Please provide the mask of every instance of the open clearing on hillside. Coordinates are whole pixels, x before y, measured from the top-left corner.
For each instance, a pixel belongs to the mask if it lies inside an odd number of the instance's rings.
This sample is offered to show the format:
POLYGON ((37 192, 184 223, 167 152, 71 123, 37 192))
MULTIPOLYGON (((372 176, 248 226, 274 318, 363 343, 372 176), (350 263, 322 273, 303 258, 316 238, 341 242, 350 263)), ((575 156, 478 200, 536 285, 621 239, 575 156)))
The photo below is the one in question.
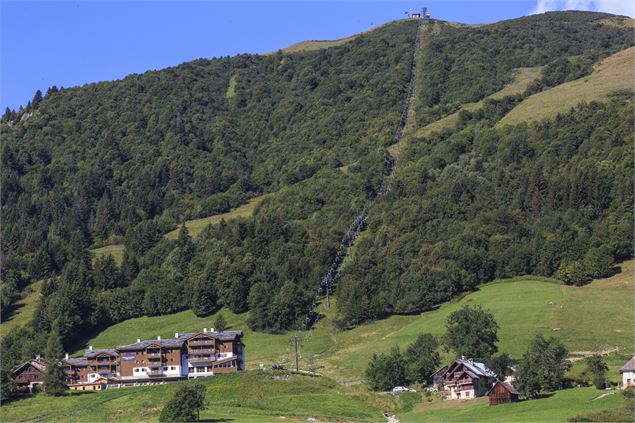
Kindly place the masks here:
POLYGON ((504 97, 523 93, 529 86, 533 82, 540 77, 542 67, 528 67, 515 69, 513 73, 513 80, 499 91, 478 102, 464 104, 459 111, 444 117, 418 130, 415 135, 419 137, 424 137, 447 128, 454 127, 458 122, 459 114, 460 110, 473 111, 482 107, 486 99, 500 99, 504 97))
POLYGON ((94 258, 102 257, 103 256, 112 255, 117 265, 121 266, 123 259, 124 250, 125 248, 123 244, 112 244, 114 245, 109 245, 91 250, 94 258))
MULTIPOLYGON (((203 218, 186 221, 184 223, 189 232, 190 236, 194 238, 210 224, 218 223, 222 220, 228 220, 234 218, 251 216, 256 207, 267 195, 267 194, 261 196, 255 197, 250 200, 246 203, 228 212, 203 218)), ((95 258, 108 255, 112 255, 118 265, 121 265, 125 248, 123 244, 114 244, 90 250, 95 258)), ((164 235, 169 239, 176 239, 180 230, 178 228, 164 235)))
MULTIPOLYGON (((196 380, 206 386, 206 401, 209 407, 200 413, 201 420, 252 422, 264 422, 298 420, 306 421, 308 416, 316 417, 321 421, 333 421, 380 422, 384 420, 380 410, 363 399, 344 390, 330 379, 293 376, 287 379, 275 379, 271 372, 258 372, 254 371, 222 375, 196 380)), ((107 390, 99 392, 76 392, 63 397, 53 398, 42 395, 21 399, 2 406, 0 410, 0 420, 4 422, 13 421, 58 421, 62 422, 91 421, 156 421, 162 408, 171 397, 178 386, 193 382, 179 382, 163 385, 107 390)))
POLYGON ((43 281, 41 280, 33 283, 23 292, 23 296, 20 300, 16 302, 16 307, 12 315, 5 321, 0 324, 0 337, 15 328, 24 326, 30 322, 35 312, 38 303, 40 299, 40 292, 43 281))
POLYGON ((602 392, 594 388, 578 388, 558 391, 549 397, 509 404, 490 406, 486 399, 480 400, 476 403, 468 401, 445 401, 434 404, 423 403, 415 405, 412 411, 399 416, 401 423, 412 422, 515 422, 564 422, 570 417, 580 414, 591 412, 614 409, 622 406, 627 403, 626 399, 619 393, 611 395, 595 400, 602 392))
MULTIPOLYGON (((362 379, 368 361, 374 353, 387 351, 394 345, 406 346, 421 333, 443 334, 447 315, 467 304, 479 304, 493 313, 499 325, 499 350, 519 358, 537 333, 560 338, 570 351, 583 350, 600 350, 610 347, 618 347, 620 354, 633 354, 632 327, 635 317, 635 300, 633 296, 634 260, 621 264, 622 272, 608 279, 597 280, 583 287, 565 286, 554 280, 530 276, 492 282, 458 300, 441 305, 439 309, 415 315, 397 316, 362 325, 349 331, 335 332, 331 324, 336 309, 325 310, 321 304, 318 310, 326 315, 312 333, 300 332, 281 334, 258 333, 250 331, 247 325, 248 313, 237 315, 226 310, 221 311, 232 330, 242 330, 245 334, 247 368, 255 368, 262 363, 291 362, 292 357, 288 338, 296 333, 307 340, 301 348, 302 365, 306 368, 308 360, 323 367, 319 371, 338 381, 362 379)), ((172 337, 175 332, 197 331, 213 325, 215 315, 198 319, 190 310, 170 315, 131 319, 109 327, 81 347, 92 345, 96 348, 105 348, 133 342, 138 338, 172 337)))
POLYGON ((630 47, 611 56, 596 64, 592 73, 585 77, 559 85, 555 87, 533 95, 524 100, 507 114, 496 126, 500 126, 508 124, 513 125, 528 121, 537 120, 554 116, 558 113, 567 111, 581 102, 604 101, 614 92, 624 90, 633 91, 633 82, 635 78, 635 68, 633 64, 635 60, 635 47, 630 47))
MULTIPOLYGON (((184 223, 189 232, 190 236, 194 238, 209 225, 212 224, 218 223, 222 220, 228 220, 234 218, 251 216, 256 207, 267 195, 266 194, 261 196, 255 197, 250 200, 246 203, 228 212, 211 216, 209 217, 185 221, 184 223)), ((169 239, 176 239, 178 236, 179 228, 178 228, 164 235, 169 239)))

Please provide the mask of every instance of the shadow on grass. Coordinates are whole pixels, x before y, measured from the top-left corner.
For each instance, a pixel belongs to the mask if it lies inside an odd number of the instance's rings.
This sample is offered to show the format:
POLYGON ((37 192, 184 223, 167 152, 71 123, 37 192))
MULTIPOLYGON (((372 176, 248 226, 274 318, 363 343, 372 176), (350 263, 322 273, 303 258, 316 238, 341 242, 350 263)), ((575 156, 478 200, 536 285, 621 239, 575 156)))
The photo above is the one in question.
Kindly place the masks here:
POLYGON ((218 419, 202 419, 198 421, 200 422, 217 423, 234 421, 234 419, 228 418, 222 418, 218 419))

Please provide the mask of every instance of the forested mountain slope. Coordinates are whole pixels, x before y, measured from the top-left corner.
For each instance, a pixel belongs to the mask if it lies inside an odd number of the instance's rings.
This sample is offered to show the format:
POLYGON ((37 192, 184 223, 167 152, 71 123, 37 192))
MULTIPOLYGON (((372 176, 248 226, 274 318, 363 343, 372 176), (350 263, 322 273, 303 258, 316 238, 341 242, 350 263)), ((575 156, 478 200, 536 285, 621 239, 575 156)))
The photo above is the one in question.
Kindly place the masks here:
MULTIPOLYGON (((370 218, 368 232, 356 248, 354 258, 345 269, 338 290, 339 326, 344 327, 394 313, 408 313, 429 309, 461 292, 472 290, 480 283, 502 277, 529 274, 552 276, 574 285, 610 273, 611 263, 632 256, 633 208, 633 115, 632 82, 615 86, 616 93, 606 89, 599 98, 607 102, 584 104, 540 122, 512 126, 496 124, 506 113, 534 93, 573 80, 582 88, 594 62, 632 44, 628 30, 621 34, 596 22, 598 15, 574 12, 549 14, 474 28, 437 25, 438 36, 432 36, 423 52, 423 68, 420 73, 419 119, 423 124, 497 89, 512 75, 512 69, 543 65, 540 77, 522 93, 483 101, 480 108, 460 111, 457 118, 437 127, 441 132, 415 131, 402 153, 394 191, 377 203, 370 218)), ((611 84, 595 74, 598 83, 611 84)), ((557 103, 561 97, 551 96, 551 101, 557 103)), ((576 90, 567 93, 575 99, 576 90)), ((632 49, 614 55, 619 57, 632 49)))
POLYGON ((37 329, 46 332, 56 320, 65 339, 81 336, 81 329, 142 314, 160 314, 193 306, 205 314, 218 303, 244 312, 251 287, 262 280, 269 300, 280 292, 280 303, 290 311, 276 314, 282 322, 265 321, 261 326, 279 331, 295 324, 297 314, 306 310, 305 301, 353 215, 378 186, 384 167, 384 144, 389 142, 404 104, 417 22, 401 21, 361 35, 345 45, 315 52, 199 60, 168 69, 73 89, 51 89, 43 99, 38 93, 27 108, 18 112, 8 111, 3 118, 2 185, 2 243, 4 259, 3 312, 8 313, 17 292, 32 280, 62 275, 44 284, 45 299, 36 317, 37 329), (186 235, 177 240, 162 240, 162 236, 183 220, 220 213, 266 191, 279 193, 262 204, 254 218, 208 231, 196 244, 186 235), (110 259, 99 260, 92 266, 87 248, 121 237, 126 248, 121 270, 110 259), (352 161, 356 163, 346 175, 335 168, 352 161))
MULTIPOLYGON (((386 170, 387 148, 404 108, 417 22, 406 19, 357 36, 342 45, 306 52, 201 60, 116 81, 63 90, 51 89, 43 98, 38 94, 25 110, 5 113, 2 122, 2 314, 10 313, 17 293, 34 280, 46 279, 33 323, 3 340, 2 369, 39 350, 51 329, 59 330, 66 345, 112 323, 139 316, 171 313, 190 308, 202 317, 222 305, 238 313, 250 310, 248 324, 253 330, 279 332, 302 326, 321 278, 335 255, 340 239, 367 199, 375 196, 386 170), (209 226, 193 239, 183 228, 175 239, 163 237, 185 220, 218 214, 268 192, 251 216, 209 226), (108 257, 93 261, 88 249, 120 240, 126 246, 121 267, 108 257), (350 163, 346 173, 336 168, 350 163)), ((582 105, 548 121, 497 128, 495 123, 528 96, 589 74, 596 62, 632 45, 632 28, 607 24, 607 14, 571 12, 543 14, 479 27, 459 26, 433 20, 425 22, 417 70, 416 124, 410 130, 390 192, 371 210, 369 227, 344 269, 337 291, 339 328, 394 313, 408 313, 427 309, 493 278, 536 273, 578 283, 608 272, 612 261, 632 257, 632 97, 623 93, 607 97, 606 103, 582 105), (421 127, 457 111, 463 104, 481 101, 510 83, 516 69, 541 67, 540 76, 523 93, 483 100, 481 108, 460 111, 456 123, 439 133, 416 135, 421 127)))

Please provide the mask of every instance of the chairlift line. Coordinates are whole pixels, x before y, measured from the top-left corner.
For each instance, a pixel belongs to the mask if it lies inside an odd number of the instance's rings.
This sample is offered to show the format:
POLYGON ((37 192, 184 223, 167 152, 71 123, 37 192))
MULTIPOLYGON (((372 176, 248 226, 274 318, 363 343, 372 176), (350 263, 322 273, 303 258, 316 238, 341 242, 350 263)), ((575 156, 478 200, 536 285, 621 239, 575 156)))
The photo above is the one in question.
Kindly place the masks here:
MULTIPOLYGON (((307 332, 305 340, 307 340, 320 317, 314 310, 318 301, 322 296, 326 297, 327 308, 330 308, 330 297, 333 287, 340 278, 339 269, 345 257, 349 256, 352 245, 356 239, 367 226, 369 212, 377 199, 383 196, 391 190, 397 163, 397 158, 389 154, 385 162, 384 176, 373 198, 367 200, 359 214, 354 218, 352 223, 342 237, 340 244, 327 273, 321 279, 311 305, 306 315, 305 324, 307 332)), ((406 88, 407 100, 392 137, 392 145, 396 145, 396 156, 400 155, 400 144, 404 134, 404 130, 409 121, 411 110, 415 97, 416 58, 420 47, 421 34, 424 20, 419 21, 414 43, 413 56, 410 67, 410 78, 406 88)))

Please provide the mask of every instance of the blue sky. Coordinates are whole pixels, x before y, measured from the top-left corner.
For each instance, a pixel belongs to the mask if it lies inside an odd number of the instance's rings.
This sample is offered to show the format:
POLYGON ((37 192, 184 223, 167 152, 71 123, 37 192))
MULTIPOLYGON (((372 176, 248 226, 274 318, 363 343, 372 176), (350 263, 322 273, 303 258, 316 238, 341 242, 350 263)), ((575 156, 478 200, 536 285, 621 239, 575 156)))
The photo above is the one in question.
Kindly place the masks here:
POLYGON ((276 50, 298 41, 310 39, 334 39, 347 36, 404 16, 404 11, 418 9, 426 4, 435 18, 466 23, 486 23, 548 10, 573 9, 602 10, 632 14, 632 7, 621 0, 534 0, 490 1, 464 0, 386 1, 277 1, 201 1, 187 2, 149 1, 130 2, 120 1, 99 2, 95 1, 0 1, 0 108, 16 108, 27 103, 37 89, 44 91, 52 85, 69 87, 97 81, 119 79, 129 74, 167 67, 201 57, 208 58, 245 53, 261 53, 276 50))

